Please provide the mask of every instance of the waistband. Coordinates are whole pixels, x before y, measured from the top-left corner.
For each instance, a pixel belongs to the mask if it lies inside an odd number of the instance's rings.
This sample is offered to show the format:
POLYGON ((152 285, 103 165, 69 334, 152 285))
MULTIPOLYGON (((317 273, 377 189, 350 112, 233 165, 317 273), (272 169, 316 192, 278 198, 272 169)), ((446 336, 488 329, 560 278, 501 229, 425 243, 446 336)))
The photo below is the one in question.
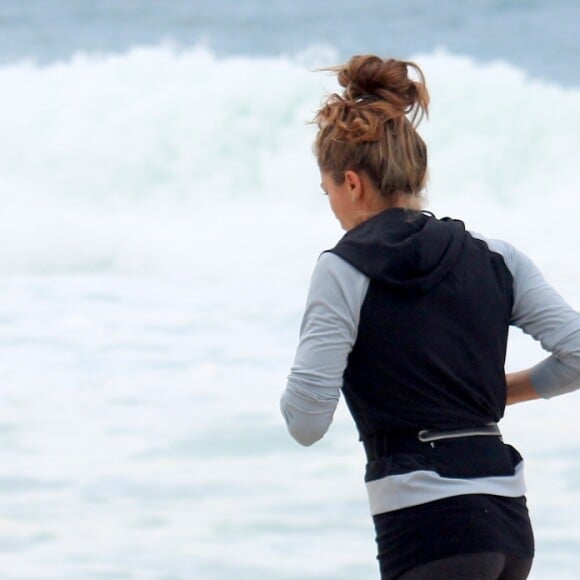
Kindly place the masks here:
POLYGON ((436 442, 475 437, 497 437, 501 439, 501 433, 496 423, 490 423, 485 425, 458 429, 423 429, 419 430, 409 429, 400 429, 377 432, 363 439, 363 445, 367 456, 367 460, 370 461, 398 453, 421 453, 430 447, 434 447, 436 442))

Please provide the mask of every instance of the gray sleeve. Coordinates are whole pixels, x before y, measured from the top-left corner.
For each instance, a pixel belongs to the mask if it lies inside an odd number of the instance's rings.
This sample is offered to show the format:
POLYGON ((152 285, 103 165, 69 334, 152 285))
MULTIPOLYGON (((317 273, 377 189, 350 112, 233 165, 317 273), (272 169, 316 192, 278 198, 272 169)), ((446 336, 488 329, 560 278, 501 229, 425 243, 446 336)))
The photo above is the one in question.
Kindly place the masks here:
POLYGON ((580 388, 580 314, 568 305, 565 301, 545 280, 540 272, 531 260, 508 243, 498 240, 487 240, 474 233, 476 237, 484 240, 492 250, 502 255, 507 266, 513 275, 514 302, 511 322, 538 341, 551 355, 532 368, 531 372, 532 386, 541 397, 548 398, 569 392, 580 388))
POLYGON ((369 283, 368 278, 338 256, 327 252, 319 258, 312 276, 305 311, 300 330, 300 339, 295 358, 280 405, 290 433, 301 445, 310 445, 322 438, 330 425, 338 402, 344 369, 356 338, 361 308, 369 283))

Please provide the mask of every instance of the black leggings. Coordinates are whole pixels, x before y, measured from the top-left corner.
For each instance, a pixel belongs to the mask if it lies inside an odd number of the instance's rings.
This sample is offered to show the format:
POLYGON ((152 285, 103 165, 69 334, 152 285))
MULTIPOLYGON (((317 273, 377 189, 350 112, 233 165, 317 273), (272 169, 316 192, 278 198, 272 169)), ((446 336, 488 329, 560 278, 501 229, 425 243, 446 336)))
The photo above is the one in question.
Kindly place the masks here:
POLYGON ((398 576, 398 580, 523 580, 527 578, 532 565, 532 559, 507 557, 501 553, 491 552, 478 553, 457 555, 430 562, 412 569, 398 576))

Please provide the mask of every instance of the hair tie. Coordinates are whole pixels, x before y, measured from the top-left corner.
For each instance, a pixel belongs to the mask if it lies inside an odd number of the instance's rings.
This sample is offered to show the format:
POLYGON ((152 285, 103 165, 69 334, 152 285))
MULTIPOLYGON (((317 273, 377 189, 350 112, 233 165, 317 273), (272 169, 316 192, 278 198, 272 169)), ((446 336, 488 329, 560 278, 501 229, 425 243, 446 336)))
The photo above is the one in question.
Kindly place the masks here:
POLYGON ((355 103, 370 102, 374 102, 382 99, 381 98, 381 97, 375 94, 363 94, 355 99, 355 103))

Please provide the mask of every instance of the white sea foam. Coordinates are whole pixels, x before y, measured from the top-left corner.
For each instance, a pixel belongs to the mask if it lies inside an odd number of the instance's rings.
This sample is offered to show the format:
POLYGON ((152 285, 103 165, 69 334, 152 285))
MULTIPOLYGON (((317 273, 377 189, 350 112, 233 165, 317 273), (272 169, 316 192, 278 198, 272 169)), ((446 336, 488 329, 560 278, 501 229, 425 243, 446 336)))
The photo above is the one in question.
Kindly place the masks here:
MULTIPOLYGON (((317 196, 319 179, 310 149, 315 127, 308 125, 323 95, 337 89, 329 74, 312 72, 313 65, 335 62, 328 50, 312 50, 294 58, 217 58, 206 49, 175 50, 170 47, 135 49, 120 55, 79 55, 71 60, 42 68, 26 62, 0 68, 0 107, 7 113, 0 118, 0 198, 4 207, 0 218, 0 260, 5 271, 51 271, 88 270, 131 271, 182 270, 189 257, 185 247, 199 244, 199 227, 208 243, 222 247, 211 231, 215 213, 248 212, 245 232, 258 227, 250 214, 269 208, 271 221, 290 206, 310 211, 327 211, 317 196)), ((422 129, 430 149, 430 207, 468 217, 471 227, 505 233, 518 221, 517 231, 555 227, 568 243, 574 241, 567 234, 577 217, 575 194, 579 187, 580 91, 537 82, 505 63, 481 65, 466 58, 440 52, 415 58, 425 69, 432 95, 432 118, 422 129)), ((220 229, 222 239, 231 223, 220 229)))
MULTIPOLYGON (((177 579, 376 578, 371 525, 362 480, 362 453, 346 410, 341 406, 330 434, 315 448, 299 449, 287 436, 278 412, 278 398, 292 358, 309 275, 319 252, 333 244, 341 233, 318 186, 319 178, 310 149, 315 128, 308 124, 323 94, 335 90, 333 77, 310 69, 335 62, 331 53, 313 49, 293 58, 218 58, 205 49, 178 50, 163 46, 115 55, 80 55, 70 61, 43 67, 24 62, 0 68, 0 179, 0 312, 1 454, 0 576, 9 580, 88 578, 177 579)), ((571 302, 580 309, 580 271, 575 262, 578 234, 579 91, 539 83, 503 62, 485 66, 456 55, 435 53, 415 57, 427 74, 433 101, 431 119, 423 128, 431 159, 430 209, 464 218, 472 229, 513 240, 530 254, 571 302)), ((538 556, 534 578, 575 578, 577 570, 580 465, 578 459, 577 395, 508 410, 503 432, 527 457, 530 504, 536 525, 538 556)), ((543 355, 528 337, 512 335, 507 368, 527 366, 543 355)))

